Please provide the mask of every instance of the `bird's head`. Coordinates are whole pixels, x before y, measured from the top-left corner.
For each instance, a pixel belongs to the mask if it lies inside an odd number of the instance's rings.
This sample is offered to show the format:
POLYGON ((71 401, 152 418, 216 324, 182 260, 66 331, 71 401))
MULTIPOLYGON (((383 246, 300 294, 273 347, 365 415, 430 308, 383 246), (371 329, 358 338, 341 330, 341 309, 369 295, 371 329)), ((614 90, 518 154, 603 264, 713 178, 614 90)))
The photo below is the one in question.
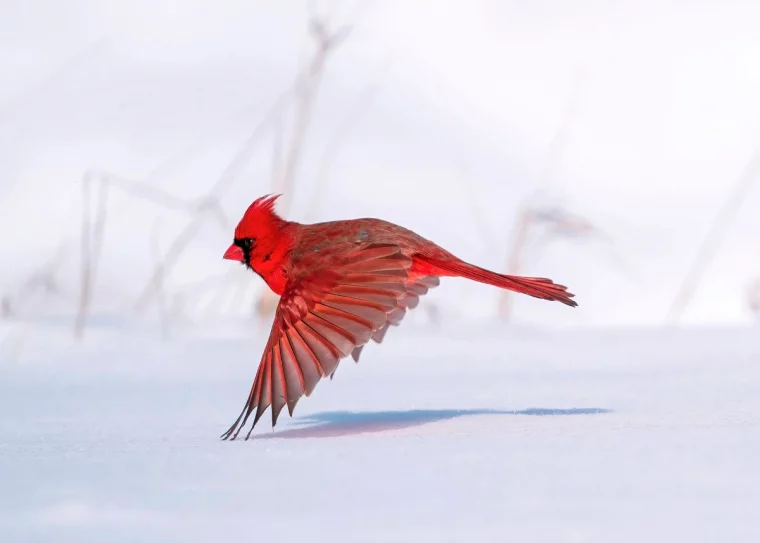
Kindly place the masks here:
POLYGON ((222 258, 243 263, 258 272, 259 265, 271 260, 273 253, 281 241, 280 236, 283 226, 287 223, 274 211, 274 204, 279 195, 266 195, 257 199, 251 204, 235 229, 233 242, 222 258))

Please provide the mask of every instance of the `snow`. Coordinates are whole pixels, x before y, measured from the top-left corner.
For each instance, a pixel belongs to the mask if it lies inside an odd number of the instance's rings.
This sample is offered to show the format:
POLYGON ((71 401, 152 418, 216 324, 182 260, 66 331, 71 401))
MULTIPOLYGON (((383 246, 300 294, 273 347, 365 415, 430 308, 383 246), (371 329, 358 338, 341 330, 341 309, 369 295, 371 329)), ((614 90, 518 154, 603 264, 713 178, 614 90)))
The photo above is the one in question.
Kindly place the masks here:
POLYGON ((220 324, 219 329, 176 329, 170 341, 157 340, 155 331, 120 321, 95 320, 85 343, 72 344, 69 323, 46 322, 23 337, 6 328, 0 353, 0 542, 52 541, 324 541, 523 542, 760 541, 760 333, 751 328, 576 330, 509 327, 448 321, 438 330, 413 320, 389 334, 382 346, 369 345, 358 364, 344 360, 332 381, 321 382, 312 396, 301 400, 292 419, 284 415, 273 432, 267 412, 249 441, 224 442, 217 439, 242 408, 265 338, 265 329, 220 324))

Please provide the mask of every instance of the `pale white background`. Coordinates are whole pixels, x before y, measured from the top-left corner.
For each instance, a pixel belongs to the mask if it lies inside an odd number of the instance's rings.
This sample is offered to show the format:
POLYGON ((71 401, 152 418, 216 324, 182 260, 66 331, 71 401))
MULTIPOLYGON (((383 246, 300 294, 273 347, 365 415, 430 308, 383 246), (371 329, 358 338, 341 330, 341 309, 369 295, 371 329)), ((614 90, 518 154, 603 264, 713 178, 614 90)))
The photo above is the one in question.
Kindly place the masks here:
MULTIPOLYGON (((575 325, 659 324, 707 229, 760 139, 760 9, 756 2, 579 1, 495 2, 125 2, 72 0, 68 2, 5 1, 0 8, 0 159, 0 223, 4 231, 0 291, 13 294, 64 238, 71 244, 57 274, 64 289, 73 299, 76 288, 80 177, 86 168, 99 168, 137 179, 170 162, 155 184, 189 198, 201 195, 216 179, 271 103, 288 85, 311 48, 305 28, 309 10, 326 15, 334 26, 354 23, 354 33, 328 64, 287 215, 300 221, 375 216, 403 223, 478 264, 503 270, 516 207, 540 185, 551 198, 601 227, 614 241, 614 255, 606 244, 557 241, 540 254, 528 257, 526 274, 549 276, 571 286, 582 306, 573 313, 531 300, 519 300, 516 318, 524 322, 575 325), (328 173, 327 187, 313 202, 321 158, 338 133, 345 133, 328 173), (549 144, 563 122, 573 93, 574 114, 566 126, 563 153, 550 157, 549 144)), ((163 250, 188 217, 116 195, 112 196, 96 302, 109 311, 130 306, 152 266, 148 235, 158 215, 163 250)), ((760 258, 755 241, 760 230, 760 187, 751 192, 683 320, 688 323, 750 323, 745 290, 760 271, 760 258)), ((221 259, 233 225, 249 202, 270 190, 271 139, 265 139, 256 158, 222 201, 232 224, 225 230, 209 222, 169 279, 174 288, 230 269, 221 259)), ((495 311, 495 295, 490 288, 453 281, 436 296, 451 317, 490 319, 495 311)))

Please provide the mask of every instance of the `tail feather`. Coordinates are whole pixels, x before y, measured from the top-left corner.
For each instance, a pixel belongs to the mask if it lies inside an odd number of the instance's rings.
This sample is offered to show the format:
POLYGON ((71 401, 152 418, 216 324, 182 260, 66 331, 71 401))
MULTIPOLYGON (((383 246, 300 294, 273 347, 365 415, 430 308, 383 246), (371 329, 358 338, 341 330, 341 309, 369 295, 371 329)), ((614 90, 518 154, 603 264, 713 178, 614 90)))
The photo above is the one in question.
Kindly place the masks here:
POLYGON ((490 285, 529 295, 534 297, 551 301, 557 301, 569 306, 574 307, 578 305, 573 299, 574 294, 568 292, 566 286, 554 283, 551 279, 536 277, 525 277, 499 274, 463 261, 448 261, 436 259, 421 255, 414 255, 414 260, 419 260, 441 271, 440 275, 452 275, 466 278, 490 285))

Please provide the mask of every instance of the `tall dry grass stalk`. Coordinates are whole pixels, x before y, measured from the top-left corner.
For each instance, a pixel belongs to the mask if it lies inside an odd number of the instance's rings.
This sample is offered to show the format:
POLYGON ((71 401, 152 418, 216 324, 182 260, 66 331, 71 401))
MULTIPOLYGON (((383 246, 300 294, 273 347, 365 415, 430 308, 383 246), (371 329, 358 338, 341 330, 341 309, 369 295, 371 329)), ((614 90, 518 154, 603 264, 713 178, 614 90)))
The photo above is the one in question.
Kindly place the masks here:
POLYGON ((137 181, 99 170, 88 170, 83 176, 81 182, 80 269, 80 283, 77 313, 74 328, 74 337, 80 341, 84 336, 90 311, 105 234, 107 219, 109 191, 112 187, 117 188, 136 199, 150 202, 168 210, 182 210, 194 216, 205 216, 210 214, 216 218, 222 226, 226 226, 227 221, 217 199, 211 198, 202 198, 198 200, 185 200, 155 187, 143 181, 137 181), (95 201, 93 210, 93 193, 95 201))
POLYGON ((760 175, 760 146, 753 153, 740 175, 736 180, 723 205, 701 243, 692 263, 675 296, 671 303, 665 318, 667 323, 677 324, 680 320, 694 296, 698 293, 700 284, 705 273, 716 257, 723 245, 731 225, 738 214, 743 204, 760 175))

